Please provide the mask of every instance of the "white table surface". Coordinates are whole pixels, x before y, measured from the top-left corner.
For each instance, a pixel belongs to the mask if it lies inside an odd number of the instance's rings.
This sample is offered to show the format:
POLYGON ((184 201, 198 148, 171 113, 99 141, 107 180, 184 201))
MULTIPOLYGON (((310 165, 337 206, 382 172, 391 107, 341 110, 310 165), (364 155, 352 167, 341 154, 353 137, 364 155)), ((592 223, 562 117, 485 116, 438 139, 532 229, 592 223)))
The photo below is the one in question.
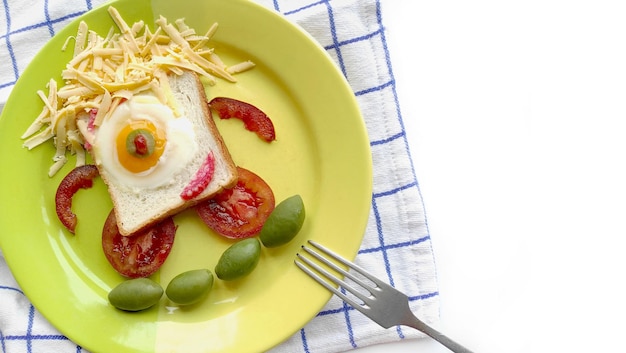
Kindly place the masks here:
MULTIPOLYGON (((428 1, 382 0, 382 13, 407 134, 425 205, 438 269, 441 303, 441 323, 438 328, 476 352, 594 352, 623 351, 626 292, 624 288, 626 217, 626 5, 624 1, 488 1, 428 1)), ((448 352, 445 348, 428 339, 363 348, 358 352, 448 352)))

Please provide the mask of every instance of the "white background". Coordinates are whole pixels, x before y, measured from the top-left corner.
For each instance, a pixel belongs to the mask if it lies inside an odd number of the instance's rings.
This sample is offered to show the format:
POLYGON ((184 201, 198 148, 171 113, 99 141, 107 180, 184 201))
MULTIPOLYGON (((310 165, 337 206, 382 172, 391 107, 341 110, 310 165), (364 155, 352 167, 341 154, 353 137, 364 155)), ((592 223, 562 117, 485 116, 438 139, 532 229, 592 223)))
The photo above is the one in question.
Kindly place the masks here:
MULTIPOLYGON (((425 204, 438 269, 441 303, 441 323, 437 328, 478 353, 525 352, 591 352, 624 351, 626 305, 624 239, 626 232, 626 1, 487 1, 430 1, 382 0, 382 14, 409 143, 425 204)), ((358 352, 449 352, 430 339, 364 348, 358 352)))

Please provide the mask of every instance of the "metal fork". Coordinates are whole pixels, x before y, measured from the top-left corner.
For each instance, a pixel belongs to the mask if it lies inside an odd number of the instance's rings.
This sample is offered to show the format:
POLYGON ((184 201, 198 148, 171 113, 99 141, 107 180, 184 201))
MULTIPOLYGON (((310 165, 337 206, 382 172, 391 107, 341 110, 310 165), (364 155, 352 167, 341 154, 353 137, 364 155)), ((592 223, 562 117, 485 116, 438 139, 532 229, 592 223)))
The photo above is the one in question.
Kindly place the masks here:
POLYGON ((384 328, 388 328, 399 325, 409 326, 422 332, 434 339, 452 351, 458 353, 471 353, 471 351, 420 320, 411 312, 406 295, 380 280, 362 268, 350 262, 323 246, 309 239, 308 243, 317 250, 303 245, 302 250, 311 256, 304 256, 298 252, 295 262, 297 266, 317 282, 384 328), (309 257, 315 258, 320 263, 350 279, 361 287, 361 291, 335 276, 329 271, 310 259, 309 257), (373 283, 369 284, 337 265, 336 263, 343 264, 373 283), (351 298, 335 287, 329 281, 334 283, 363 302, 360 303, 351 298), (362 294, 364 289, 369 295, 362 294))

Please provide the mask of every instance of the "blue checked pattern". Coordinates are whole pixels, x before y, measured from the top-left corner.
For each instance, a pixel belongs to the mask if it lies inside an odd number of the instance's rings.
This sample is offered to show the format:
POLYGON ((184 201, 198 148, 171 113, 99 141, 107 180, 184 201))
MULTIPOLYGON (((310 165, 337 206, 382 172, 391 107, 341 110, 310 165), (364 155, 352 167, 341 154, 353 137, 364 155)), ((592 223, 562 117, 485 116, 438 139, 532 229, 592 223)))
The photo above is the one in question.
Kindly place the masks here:
MULTIPOLYGON (((313 35, 332 57, 353 89, 364 116, 370 139, 374 169, 374 188, 368 226, 356 262, 407 294, 413 311, 426 322, 436 323, 438 319, 439 299, 434 261, 423 202, 410 156, 388 48, 386 42, 380 0, 254 0, 281 13, 313 35)), ((46 40, 68 23, 87 11, 106 2, 102 0, 0 0, 2 12, 0 16, 0 110, 3 106, 20 74, 46 40)), ((373 344, 423 336, 413 330, 402 328, 384 330, 334 296, 321 312, 308 324, 284 343, 274 348, 272 352, 337 352, 373 344)), ((22 293, 0 255, 0 352, 86 352, 48 324, 22 293)))

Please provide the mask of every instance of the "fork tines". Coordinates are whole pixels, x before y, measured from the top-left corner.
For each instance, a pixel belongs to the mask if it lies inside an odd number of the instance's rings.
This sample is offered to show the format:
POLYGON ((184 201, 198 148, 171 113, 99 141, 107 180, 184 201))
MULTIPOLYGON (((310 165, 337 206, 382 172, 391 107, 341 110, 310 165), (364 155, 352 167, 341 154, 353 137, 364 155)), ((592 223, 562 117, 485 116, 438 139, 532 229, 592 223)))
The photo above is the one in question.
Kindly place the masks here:
POLYGON ((378 290, 382 285, 378 279, 362 268, 350 262, 336 253, 313 241, 309 240, 308 243, 316 249, 303 245, 302 250, 320 263, 317 263, 308 257, 298 253, 295 263, 298 267, 327 289, 355 308, 361 311, 366 311, 375 299, 372 295, 372 291, 378 290), (364 294, 319 264, 323 264, 337 273, 349 279, 367 291, 369 295, 364 294), (372 282, 374 286, 365 282, 351 273, 340 267, 337 263, 341 264, 365 277, 372 282), (360 303, 354 300, 332 285, 331 282, 339 286, 362 301, 360 303))
POLYGON ((471 353, 471 351, 436 330, 417 318, 410 308, 407 296, 369 273, 362 268, 350 262, 328 249, 314 242, 309 240, 310 247, 302 245, 303 254, 298 253, 295 261, 296 265, 313 279, 347 303, 364 314, 384 328, 388 328, 398 325, 406 325, 421 331, 441 343, 452 351, 458 353, 471 353), (361 275, 373 283, 368 284, 354 274, 361 275), (363 301, 359 303, 345 294, 346 292, 363 301), (338 278, 339 276, 349 279, 350 283, 338 278), (362 291, 358 291, 352 283, 356 284, 362 291), (368 295, 362 294, 363 290, 367 291, 368 295), (340 287, 338 290, 332 283, 340 287))

